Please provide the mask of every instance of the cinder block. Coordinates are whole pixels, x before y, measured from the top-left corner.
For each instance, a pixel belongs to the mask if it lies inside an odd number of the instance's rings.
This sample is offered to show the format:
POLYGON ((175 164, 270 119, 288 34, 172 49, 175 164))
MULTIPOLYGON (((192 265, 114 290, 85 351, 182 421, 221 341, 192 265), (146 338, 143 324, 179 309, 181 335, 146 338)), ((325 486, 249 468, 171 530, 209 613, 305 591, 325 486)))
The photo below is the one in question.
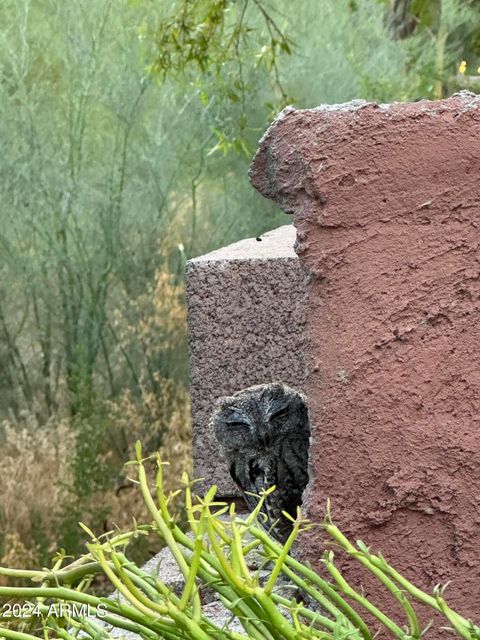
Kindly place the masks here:
MULTIPOLYGON (((480 97, 462 91, 446 101, 382 105, 361 102, 304 110, 285 109, 263 138, 251 170, 252 183, 287 212, 294 213, 300 259, 310 273, 306 303, 310 368, 307 390, 313 434, 311 461, 313 479, 306 499, 308 516, 321 521, 326 500, 329 496, 336 521, 349 534, 380 550, 404 575, 426 588, 452 580, 447 593, 450 604, 477 621, 480 617, 480 291, 480 97)), ((304 552, 313 561, 322 555, 318 534, 305 541, 304 552)), ((381 602, 379 593, 369 591, 374 601, 381 602)))
POLYGON ((193 430, 194 477, 204 477, 208 485, 215 483, 219 485, 219 496, 238 496, 239 492, 229 475, 215 438, 208 425, 213 406, 218 397, 235 392, 252 385, 278 380, 301 390, 305 384, 305 365, 304 356, 305 324, 303 303, 305 292, 305 274, 294 251, 295 231, 293 226, 287 225, 263 235, 260 241, 254 238, 241 241, 188 262, 186 270, 193 430))

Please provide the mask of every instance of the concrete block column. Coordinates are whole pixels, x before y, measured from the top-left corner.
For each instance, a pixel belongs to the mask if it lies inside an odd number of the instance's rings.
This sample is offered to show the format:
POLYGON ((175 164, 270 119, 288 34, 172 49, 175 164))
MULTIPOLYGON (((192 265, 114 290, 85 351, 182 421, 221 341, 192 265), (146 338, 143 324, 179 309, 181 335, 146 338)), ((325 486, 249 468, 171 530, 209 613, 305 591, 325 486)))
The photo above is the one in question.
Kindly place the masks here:
MULTIPOLYGON (((263 137, 250 176, 259 191, 294 216, 300 260, 310 273, 305 309, 309 341, 307 390, 313 433, 311 460, 313 479, 307 498, 307 513, 314 520, 322 518, 327 497, 331 498, 334 517, 347 533, 381 550, 401 572, 427 589, 450 580, 449 601, 464 614, 480 620, 480 251, 480 98, 465 92, 443 101, 385 105, 356 102, 307 110, 286 109, 263 137)), ((304 553, 314 561, 322 552, 316 535, 306 542, 304 553)))
POLYGON ((205 478, 206 486, 217 483, 220 497, 237 496, 241 494, 232 480, 213 433, 209 430, 209 421, 215 401, 221 396, 231 394, 251 385, 279 381, 301 390, 305 385, 305 362, 304 358, 305 322, 304 314, 305 274, 294 251, 295 231, 293 225, 286 225, 257 238, 246 239, 189 261, 186 273, 187 289, 193 440, 194 476, 205 478))

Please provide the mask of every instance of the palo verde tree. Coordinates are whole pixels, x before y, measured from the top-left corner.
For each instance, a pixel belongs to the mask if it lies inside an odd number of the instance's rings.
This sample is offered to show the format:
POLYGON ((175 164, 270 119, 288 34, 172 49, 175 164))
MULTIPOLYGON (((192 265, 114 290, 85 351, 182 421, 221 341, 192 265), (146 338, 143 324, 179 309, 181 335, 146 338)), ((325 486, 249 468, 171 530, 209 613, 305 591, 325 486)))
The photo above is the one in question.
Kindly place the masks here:
MULTIPOLYGON (((1 89, 5 112, 0 131, 3 149, 9 161, 0 165, 3 180, 1 242, 2 281, 10 284, 0 303, 0 333, 3 358, 2 383, 10 388, 10 409, 16 414, 24 408, 43 419, 54 414, 65 403, 72 416, 91 416, 100 387, 112 398, 123 388, 113 353, 117 340, 110 312, 112 296, 133 298, 143 292, 159 261, 182 259, 182 250, 174 249, 172 258, 159 254, 158 242, 167 232, 187 254, 194 251, 195 220, 186 239, 171 229, 172 215, 182 217, 190 199, 195 210, 198 206, 197 188, 203 178, 208 154, 217 149, 248 153, 246 97, 256 74, 273 77, 275 109, 288 99, 278 77, 277 56, 290 51, 290 42, 260 0, 252 4, 265 27, 266 35, 247 21, 249 7, 219 0, 175 6, 167 16, 159 15, 154 7, 84 0, 74 5, 24 0, 2 5, 3 24, 11 24, 0 42, 4 62, 1 89)), ((127 369, 135 380, 135 365, 122 350, 127 369)))

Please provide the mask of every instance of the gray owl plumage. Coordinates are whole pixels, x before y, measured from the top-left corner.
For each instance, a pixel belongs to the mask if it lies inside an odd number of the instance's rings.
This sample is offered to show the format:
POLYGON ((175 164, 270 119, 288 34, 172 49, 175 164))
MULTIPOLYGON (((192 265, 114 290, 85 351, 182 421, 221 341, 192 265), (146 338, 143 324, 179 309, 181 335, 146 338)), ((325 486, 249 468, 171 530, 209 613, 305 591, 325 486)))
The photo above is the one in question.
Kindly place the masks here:
MULTIPOLYGON (((247 388, 231 396, 221 398, 217 403, 211 422, 217 439, 221 445, 233 479, 243 491, 257 494, 275 484, 276 490, 266 498, 263 510, 267 518, 265 526, 279 541, 284 542, 291 531, 292 523, 281 514, 284 510, 294 518, 302 500, 302 494, 308 482, 308 454, 310 430, 306 402, 302 394, 281 383, 271 383, 247 388)), ((243 494, 250 511, 256 507, 257 499, 253 496, 243 494)))

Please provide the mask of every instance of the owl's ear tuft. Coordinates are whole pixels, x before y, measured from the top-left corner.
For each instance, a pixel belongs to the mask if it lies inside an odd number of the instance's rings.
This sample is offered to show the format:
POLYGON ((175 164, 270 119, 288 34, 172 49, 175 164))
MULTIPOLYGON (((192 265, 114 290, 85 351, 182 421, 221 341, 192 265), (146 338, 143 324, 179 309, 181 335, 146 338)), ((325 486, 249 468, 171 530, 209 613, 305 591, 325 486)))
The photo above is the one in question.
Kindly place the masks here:
POLYGON ((217 398, 214 404, 214 410, 219 411, 224 411, 230 408, 232 404, 233 401, 234 403, 234 397, 230 396, 222 396, 218 398, 217 398))
POLYGON ((273 382, 271 384, 265 385, 261 395, 262 399, 266 394, 268 396, 284 394, 286 390, 284 385, 280 382, 273 382))

